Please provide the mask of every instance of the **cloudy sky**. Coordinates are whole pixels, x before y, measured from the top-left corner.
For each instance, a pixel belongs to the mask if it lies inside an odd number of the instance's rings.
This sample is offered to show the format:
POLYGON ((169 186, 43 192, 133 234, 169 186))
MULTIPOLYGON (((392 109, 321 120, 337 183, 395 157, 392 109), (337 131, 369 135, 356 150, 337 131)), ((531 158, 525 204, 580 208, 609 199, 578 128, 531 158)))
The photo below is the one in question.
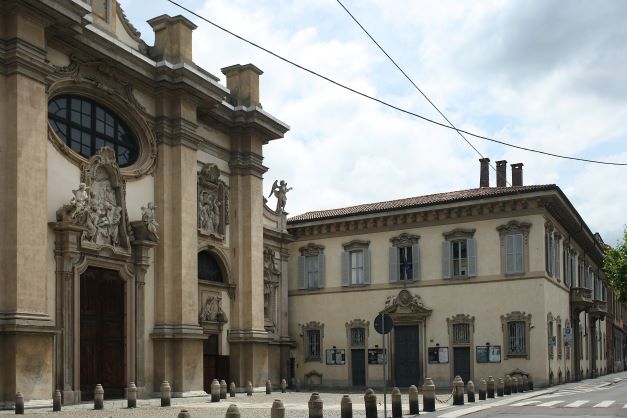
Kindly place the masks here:
MULTIPOLYGON (((627 163, 627 1, 485 1, 343 0, 345 5, 431 99, 459 128, 524 146, 572 156, 627 163)), ((280 61, 216 29, 163 0, 144 1, 120 0, 127 14, 149 45, 153 43, 152 30, 144 21, 161 14, 183 14, 199 26, 194 32, 194 61, 223 80, 220 67, 252 62, 264 71, 261 81, 261 101, 265 110, 292 126, 285 138, 266 145, 264 164, 270 168, 263 183, 267 195, 274 179, 285 179, 294 189, 288 195, 287 211, 292 215, 308 211, 477 187, 479 180, 479 157, 455 132, 429 124, 343 90, 280 61)), ((336 0, 179 0, 184 6, 300 64, 368 94, 439 121, 444 121, 344 12, 336 0)), ((594 232, 599 231, 608 243, 615 244, 627 222, 627 168, 561 160, 517 150, 469 137, 478 150, 493 161, 524 162, 524 184, 558 183, 594 232)))

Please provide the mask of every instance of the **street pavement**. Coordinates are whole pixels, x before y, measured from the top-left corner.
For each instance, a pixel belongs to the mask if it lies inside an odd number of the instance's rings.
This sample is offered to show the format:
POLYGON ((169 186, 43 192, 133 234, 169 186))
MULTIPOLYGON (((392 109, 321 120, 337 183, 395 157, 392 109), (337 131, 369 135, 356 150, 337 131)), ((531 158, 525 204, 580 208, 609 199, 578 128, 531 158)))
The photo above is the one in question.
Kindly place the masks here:
MULTIPOLYGON (((449 395, 445 393, 438 394, 437 411, 430 413, 419 412, 421 416, 448 418, 465 417, 515 417, 580 416, 627 417, 627 371, 584 381, 472 403, 467 403, 463 406, 453 406, 449 395)), ((105 401, 105 410, 93 411, 93 402, 64 407, 62 412, 53 414, 50 401, 40 406, 35 403, 28 404, 25 415, 31 418, 92 418, 136 417, 141 418, 176 418, 181 409, 188 410, 192 418, 209 417, 223 417, 229 405, 236 404, 242 417, 269 417, 273 401, 278 398, 283 402, 286 417, 303 418, 308 416, 308 402, 311 392, 272 393, 270 396, 260 391, 249 397, 239 392, 235 398, 228 398, 218 403, 211 403, 209 397, 173 398, 171 407, 159 407, 160 399, 146 399, 138 400, 138 408, 127 409, 125 400, 105 401)), ((343 393, 320 392, 324 405, 324 417, 340 417, 340 403, 343 393)), ((352 391, 353 412, 355 417, 365 417, 363 398, 363 392, 352 391)), ((379 418, 383 416, 383 396, 377 392, 379 418)), ((409 414, 408 396, 404 390, 403 397, 403 414, 409 414)), ((387 396, 387 413, 391 417, 391 397, 387 396)), ((0 416, 12 415, 15 411, 0 411, 0 416)), ((422 396, 419 402, 422 408, 422 396)))

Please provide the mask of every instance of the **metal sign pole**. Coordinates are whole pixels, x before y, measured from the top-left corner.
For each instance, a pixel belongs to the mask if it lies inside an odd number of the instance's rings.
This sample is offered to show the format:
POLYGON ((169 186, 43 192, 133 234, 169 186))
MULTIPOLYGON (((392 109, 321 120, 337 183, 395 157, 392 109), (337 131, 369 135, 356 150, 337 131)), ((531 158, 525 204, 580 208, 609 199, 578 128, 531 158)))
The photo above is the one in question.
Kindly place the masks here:
MULTIPOLYGON (((384 406, 384 418, 387 418, 387 388, 386 369, 387 357, 385 341, 385 333, 382 333, 383 360, 383 378, 384 382, 383 386, 384 406)), ((385 331, 385 318, 381 312, 382 328, 385 331)))

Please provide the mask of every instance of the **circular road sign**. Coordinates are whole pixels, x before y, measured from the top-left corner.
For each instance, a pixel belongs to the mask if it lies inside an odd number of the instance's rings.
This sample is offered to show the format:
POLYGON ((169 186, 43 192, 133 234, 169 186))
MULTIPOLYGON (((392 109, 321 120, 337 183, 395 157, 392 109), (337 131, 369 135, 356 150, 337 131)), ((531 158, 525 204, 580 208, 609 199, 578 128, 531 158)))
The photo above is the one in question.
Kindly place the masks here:
POLYGON ((389 314, 384 314, 382 315, 380 314, 375 317, 374 322, 374 327, 376 331, 380 334, 387 334, 392 330, 393 326, 393 320, 389 314))

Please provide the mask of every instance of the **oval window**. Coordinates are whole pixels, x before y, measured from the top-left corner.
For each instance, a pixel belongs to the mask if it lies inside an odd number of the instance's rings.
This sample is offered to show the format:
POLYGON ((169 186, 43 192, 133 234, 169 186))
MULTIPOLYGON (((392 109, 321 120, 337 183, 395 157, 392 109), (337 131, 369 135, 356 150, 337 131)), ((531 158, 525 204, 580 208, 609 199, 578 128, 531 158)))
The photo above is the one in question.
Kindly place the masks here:
POLYGON ((137 139, 125 123, 111 111, 91 100, 83 97, 68 95, 61 95, 50 100, 48 104, 48 120, 54 131, 62 141, 75 152, 86 158, 95 155, 97 150, 104 146, 112 148, 116 153, 118 165, 124 167, 131 165, 137 160, 139 148, 137 139))

